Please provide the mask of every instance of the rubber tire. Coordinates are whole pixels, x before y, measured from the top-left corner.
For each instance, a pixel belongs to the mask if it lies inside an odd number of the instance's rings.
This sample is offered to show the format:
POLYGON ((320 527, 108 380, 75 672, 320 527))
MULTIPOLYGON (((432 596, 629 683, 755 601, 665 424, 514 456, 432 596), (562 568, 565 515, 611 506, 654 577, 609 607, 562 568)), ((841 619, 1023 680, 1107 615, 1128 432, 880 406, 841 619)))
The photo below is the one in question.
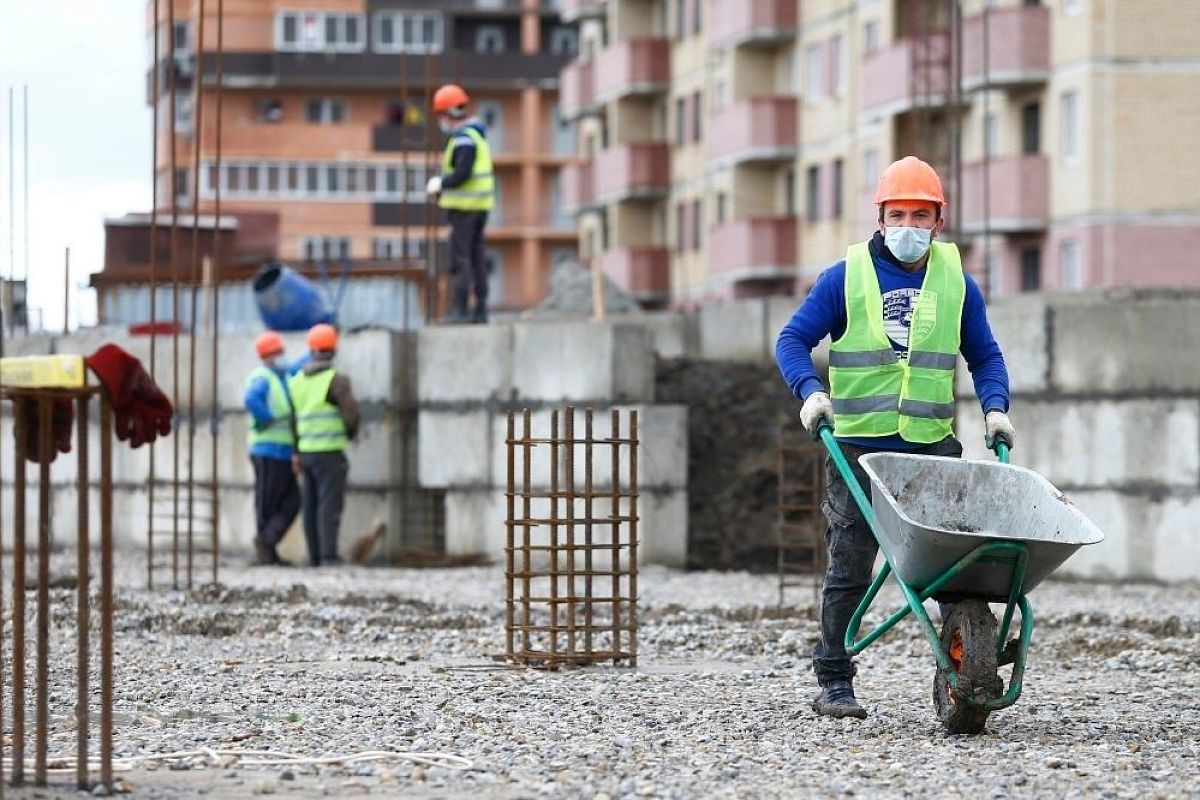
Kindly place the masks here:
MULTIPOLYGON (((958 696, 997 698, 1003 695, 1003 681, 997 673, 998 668, 996 651, 997 623, 986 602, 979 600, 966 600, 957 603, 943 626, 941 637, 942 646, 949 652, 955 633, 960 633, 962 644, 962 665, 959 671, 958 696)), ((946 674, 939 668, 934 676, 933 697, 935 710, 940 721, 948 732, 956 734, 978 734, 982 732, 990 712, 986 709, 963 702, 951 692, 946 674)))

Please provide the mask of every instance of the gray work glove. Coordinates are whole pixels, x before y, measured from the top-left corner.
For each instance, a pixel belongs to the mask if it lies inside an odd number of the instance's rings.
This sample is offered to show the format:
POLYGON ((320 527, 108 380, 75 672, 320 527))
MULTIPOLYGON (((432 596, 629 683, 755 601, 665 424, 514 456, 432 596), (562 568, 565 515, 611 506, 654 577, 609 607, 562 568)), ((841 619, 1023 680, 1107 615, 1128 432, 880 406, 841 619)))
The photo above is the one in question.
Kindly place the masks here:
POLYGON ((818 391, 811 394, 805 399, 800 412, 801 421, 804 428, 810 432, 814 431, 820 419, 824 418, 832 425, 834 421, 834 413, 830 398, 827 393, 818 391))
POLYGON ((985 443, 988 448, 994 449, 996 442, 996 437, 1000 435, 1006 438, 1010 449, 1015 445, 1015 430, 1006 413, 998 410, 991 410, 986 413, 985 418, 986 433, 985 438, 985 443))

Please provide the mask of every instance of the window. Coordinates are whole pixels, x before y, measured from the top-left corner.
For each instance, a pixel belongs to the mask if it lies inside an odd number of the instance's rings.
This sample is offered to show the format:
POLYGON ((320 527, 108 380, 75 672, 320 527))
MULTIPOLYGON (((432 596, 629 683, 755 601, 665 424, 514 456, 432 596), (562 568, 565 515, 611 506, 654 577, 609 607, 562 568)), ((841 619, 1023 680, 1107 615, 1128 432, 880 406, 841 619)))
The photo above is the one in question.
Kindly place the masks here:
POLYGON ((475 51, 484 54, 497 54, 504 53, 507 48, 506 38, 502 28, 492 25, 482 25, 475 31, 475 51))
POLYGON ((675 142, 677 146, 681 146, 685 144, 687 140, 687 134, 686 130, 687 122, 687 97, 677 97, 675 103, 675 142))
POLYGON ((1061 96, 1061 154, 1064 162, 1072 165, 1079 162, 1079 110, 1078 95, 1075 90, 1065 91, 1061 96))
POLYGON ((310 98, 306 104, 306 118, 310 123, 332 124, 343 123, 346 118, 346 104, 343 98, 310 98))
POLYGON ((868 189, 872 188, 876 185, 879 176, 878 159, 878 151, 874 149, 868 149, 863 152, 863 166, 862 185, 864 189, 868 189))
POLYGON ((375 50, 382 53, 436 53, 442 51, 444 44, 444 23, 441 15, 430 12, 379 12, 374 15, 374 28, 375 50))
POLYGON ((986 292, 988 297, 995 297, 1002 294, 1002 263, 1000 257, 995 253, 988 253, 985 257, 985 266, 987 282, 986 292))
POLYGON ((692 127, 691 134, 691 138, 693 142, 700 142, 702 137, 702 92, 697 91, 692 94, 691 123, 692 127))
POLYGON ((984 150, 986 155, 994 157, 998 154, 999 148, 998 144, 999 126, 999 122, 998 115, 994 112, 989 112, 984 119, 984 150))
POLYGON ((190 52, 190 33, 189 22, 185 21, 181 21, 174 24, 174 41, 173 43, 175 55, 186 54, 190 52))
POLYGON ((193 94, 187 92, 178 93, 173 94, 174 102, 174 119, 177 134, 186 134, 191 132, 192 126, 193 94))
POLYGON ((806 98, 809 103, 816 103, 823 97, 822 48, 820 44, 812 44, 806 48, 806 98))
POLYGON ((676 205, 676 253, 681 254, 685 251, 687 239, 686 231, 687 223, 687 208, 686 204, 681 202, 676 205))
POLYGON ((785 66, 786 73, 785 78, 785 94, 796 95, 800 94, 800 78, 799 59, 794 51, 789 51, 786 59, 785 66))
POLYGON ((480 119, 487 128, 487 137, 493 153, 503 152, 505 148, 504 136, 503 107, 499 102, 488 100, 478 102, 477 112, 480 119))
POLYGON ((817 222, 820 218, 819 200, 820 196, 820 170, 818 164, 807 167, 806 174, 806 218, 808 222, 817 222))
POLYGON ((186 168, 177 168, 175 171, 175 193, 179 202, 186 204, 188 200, 189 192, 189 170, 186 168))
POLYGON ((309 261, 335 259, 341 260, 350 258, 350 241, 348 237, 330 236, 303 237, 301 247, 305 260, 309 261))
POLYGON ((277 99, 271 99, 269 100, 260 100, 257 104, 257 117, 260 122, 272 124, 281 122, 283 118, 282 102, 277 99))
POLYGON ((1021 292, 1033 292, 1041 290, 1041 250, 1037 247, 1023 249, 1020 254, 1021 272, 1021 292))
POLYGON ((789 167, 784 174, 783 189, 783 203, 785 216, 792 217, 796 216, 797 203, 796 180, 796 176, 794 168, 789 167))
POLYGON ((277 12, 275 24, 275 38, 276 50, 286 52, 309 51, 358 52, 365 50, 365 20, 363 15, 348 13, 318 12, 277 12))
POLYGON ((1075 240, 1066 240, 1060 243, 1060 289, 1067 291, 1079 291, 1082 287, 1082 279, 1078 245, 1075 240))
POLYGON ((727 210, 728 196, 727 192, 718 192, 716 199, 716 224, 721 225, 726 222, 728 214, 727 210))
POLYGON ((406 251, 409 259, 424 260, 426 249, 426 241, 420 236, 415 235, 408 237, 375 237, 372 242, 372 249, 373 257, 378 260, 401 260, 405 258, 406 251))
POLYGON ((692 0, 693 5, 692 10, 692 20, 691 33, 698 36, 702 31, 702 6, 703 0, 692 0))
POLYGON ((843 216, 844 208, 844 196, 843 192, 844 172, 844 161, 839 158, 834 160, 832 164, 831 211, 832 218, 839 219, 843 216))
POLYGON ((674 32, 676 41, 684 38, 686 30, 686 20, 687 12, 686 8, 687 0, 675 0, 675 21, 674 32))
POLYGON ((577 54, 579 49, 579 39, 577 30, 567 26, 556 26, 551 31, 549 39, 550 50, 552 54, 573 56, 577 54))
POLYGON ((1028 155, 1040 154, 1041 112, 1040 102, 1031 102, 1022 107, 1021 115, 1022 123, 1022 153, 1028 155))
POLYGON ((830 72, 829 85, 831 94, 839 97, 844 95, 846 91, 846 72, 844 60, 845 56, 844 37, 839 33, 831 37, 829 44, 830 51, 829 56, 829 66, 830 72))
POLYGON ((691 245, 693 250, 697 250, 701 249, 703 242, 703 201, 699 199, 692 200, 692 216, 691 245))
POLYGON ((863 49, 864 53, 871 53, 879 49, 879 24, 878 20, 870 20, 865 22, 862 29, 863 43, 863 49))

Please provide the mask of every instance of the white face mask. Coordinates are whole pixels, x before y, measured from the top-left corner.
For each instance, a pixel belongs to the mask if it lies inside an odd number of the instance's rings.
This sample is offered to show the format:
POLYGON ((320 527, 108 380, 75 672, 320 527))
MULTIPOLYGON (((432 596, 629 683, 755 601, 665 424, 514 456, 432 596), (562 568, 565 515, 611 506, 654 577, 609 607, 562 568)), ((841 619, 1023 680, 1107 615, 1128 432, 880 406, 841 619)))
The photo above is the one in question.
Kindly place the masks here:
POLYGON ((455 126, 451 123, 444 119, 439 118, 438 122, 438 126, 441 132, 448 135, 453 131, 455 126))
POLYGON ((885 227, 885 243, 889 251, 900 261, 906 263, 914 263, 920 260, 930 248, 932 230, 923 228, 898 226, 896 227, 885 227))

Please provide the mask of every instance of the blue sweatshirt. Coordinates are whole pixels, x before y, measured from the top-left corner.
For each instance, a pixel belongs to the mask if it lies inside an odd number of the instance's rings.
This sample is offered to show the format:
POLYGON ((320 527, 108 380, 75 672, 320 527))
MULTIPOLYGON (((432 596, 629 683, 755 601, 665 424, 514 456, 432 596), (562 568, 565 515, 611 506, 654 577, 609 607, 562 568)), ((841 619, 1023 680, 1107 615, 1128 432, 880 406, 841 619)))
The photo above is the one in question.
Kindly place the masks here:
MULTIPOLYGON (((836 341, 844 334, 846 326, 845 283, 846 262, 841 260, 823 272, 802 304, 779 334, 776 346, 776 362, 791 392, 802 401, 814 391, 827 391, 815 368, 811 355, 812 349, 827 336, 836 341)), ((960 351, 972 376, 975 390, 984 411, 999 410, 1007 412, 1009 402, 1008 375, 1003 356, 988 323, 983 294, 969 273, 965 278, 965 297, 960 329, 960 351)), ((911 314, 916 305, 926 270, 907 272, 885 246, 882 235, 876 231, 869 245, 883 299, 884 328, 898 357, 907 360, 911 314)), ((896 450, 912 450, 923 446, 894 435, 883 437, 845 437, 838 440, 854 445, 896 450)))
MULTIPOLYGON (((267 378, 259 377, 248 384, 244 397, 244 406, 251 415, 253 424, 257 430, 264 427, 272 421, 269 399, 270 395, 270 386, 267 378)), ((270 442, 260 442, 250 446, 250 455, 279 460, 290 461, 292 453, 292 446, 270 442)), ((272 368, 283 382, 285 394, 287 390, 287 377, 301 369, 306 359, 302 358, 290 366, 281 367, 277 365, 272 368)))

